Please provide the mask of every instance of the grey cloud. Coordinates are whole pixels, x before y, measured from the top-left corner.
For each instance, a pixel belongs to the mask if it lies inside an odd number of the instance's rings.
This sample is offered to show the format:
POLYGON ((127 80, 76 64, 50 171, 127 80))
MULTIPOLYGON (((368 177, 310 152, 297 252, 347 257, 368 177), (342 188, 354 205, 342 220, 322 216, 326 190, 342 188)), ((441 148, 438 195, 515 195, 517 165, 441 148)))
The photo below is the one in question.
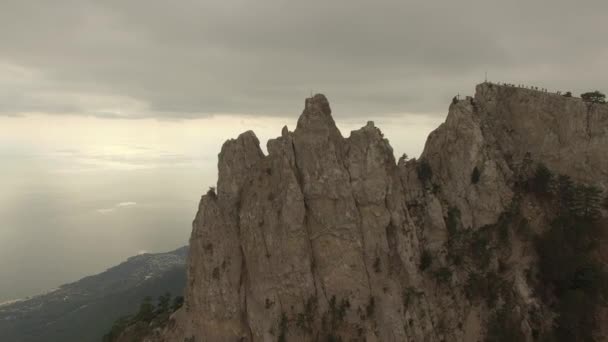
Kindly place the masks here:
POLYGON ((157 0, 103 1, 82 0, 22 1, 11 0, 3 4, 0 14, 0 64, 19 67, 32 73, 24 80, 14 73, 0 78, 4 96, 0 96, 0 112, 11 113, 34 111, 53 113, 78 113, 110 118, 139 117, 187 118, 219 113, 294 115, 300 110, 299 104, 310 91, 325 92, 330 98, 338 115, 351 116, 405 112, 444 112, 451 97, 457 93, 471 93, 474 84, 482 81, 486 69, 492 79, 575 91, 606 87, 608 47, 602 43, 608 33, 608 2, 591 0, 576 2, 562 0, 518 1, 505 2, 474 0, 453 2, 439 1, 342 0, 324 1, 247 0, 170 2, 157 0))
POLYGON ((136 205, 138 203, 130 201, 126 201, 128 202, 121 202, 114 205, 110 207, 96 209, 96 212, 103 215, 112 213, 116 211, 118 209, 132 207, 136 205))

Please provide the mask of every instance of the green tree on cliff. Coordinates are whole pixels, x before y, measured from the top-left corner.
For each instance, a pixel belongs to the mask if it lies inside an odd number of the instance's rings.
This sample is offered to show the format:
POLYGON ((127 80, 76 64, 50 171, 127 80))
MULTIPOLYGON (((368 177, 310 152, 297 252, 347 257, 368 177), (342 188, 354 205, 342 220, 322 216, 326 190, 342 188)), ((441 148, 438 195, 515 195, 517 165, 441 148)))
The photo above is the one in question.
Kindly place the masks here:
POLYGON ((589 92, 581 94, 581 97, 584 101, 594 103, 605 104, 606 102, 606 95, 596 90, 597 91, 589 92))
POLYGON ((136 316, 136 319, 146 322, 149 322, 154 318, 155 314, 155 309, 153 304, 152 303, 152 298, 148 296, 144 298, 143 302, 141 303, 139 311, 136 316))

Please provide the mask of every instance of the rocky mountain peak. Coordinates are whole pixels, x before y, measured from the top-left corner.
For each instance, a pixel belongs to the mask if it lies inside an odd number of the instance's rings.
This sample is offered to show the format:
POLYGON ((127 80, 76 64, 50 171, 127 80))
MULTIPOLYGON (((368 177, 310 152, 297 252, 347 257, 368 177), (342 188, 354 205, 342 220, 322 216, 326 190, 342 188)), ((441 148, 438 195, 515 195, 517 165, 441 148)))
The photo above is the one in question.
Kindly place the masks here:
POLYGON ((226 205, 231 206, 235 205, 238 201, 239 192, 249 171, 265 156, 260 148, 258 139, 253 131, 248 131, 239 135, 237 139, 232 139, 225 142, 218 157, 218 177, 217 190, 219 200, 226 205))
POLYGON ((453 100, 445 122, 430 134, 420 159, 396 163, 389 143, 372 121, 345 139, 335 125, 327 97, 318 94, 308 99, 293 133, 284 126, 280 137, 267 141, 268 153, 265 157, 253 132, 247 132, 225 143, 219 156, 217 195, 213 192, 203 196, 193 225, 189 263, 189 281, 185 308, 175 314, 175 324, 157 339, 169 341, 305 341, 328 340, 403 341, 479 341, 493 334, 495 329, 513 332, 513 340, 532 341, 535 336, 550 330, 555 310, 537 295, 540 286, 534 275, 540 271, 532 237, 519 232, 525 228, 539 236, 551 226, 552 204, 521 189, 538 164, 579 182, 587 182, 605 189, 608 169, 608 106, 596 105, 550 93, 509 86, 486 83, 476 86, 476 96, 453 100), (508 307, 510 311, 504 319, 502 309, 508 307))
POLYGON ((321 94, 315 94, 315 95, 305 100, 305 105, 304 114, 309 113, 309 115, 314 115, 314 114, 326 116, 331 116, 331 109, 328 100, 325 95, 321 94))
POLYGON ((327 98, 321 94, 317 94, 310 98, 307 98, 305 102, 305 107, 297 122, 295 133, 296 139, 317 139, 321 142, 326 141, 331 141, 335 144, 342 140, 342 136, 340 132, 337 128, 331 113, 331 109, 327 98))

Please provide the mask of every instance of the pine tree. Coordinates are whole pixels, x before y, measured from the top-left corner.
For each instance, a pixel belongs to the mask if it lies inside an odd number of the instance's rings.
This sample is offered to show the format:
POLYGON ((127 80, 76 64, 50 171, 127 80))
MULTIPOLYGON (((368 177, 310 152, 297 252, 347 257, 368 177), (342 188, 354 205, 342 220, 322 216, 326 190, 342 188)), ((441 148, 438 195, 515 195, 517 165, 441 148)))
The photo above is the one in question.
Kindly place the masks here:
POLYGON ((156 312, 159 313, 169 312, 169 307, 171 300, 171 294, 167 292, 163 295, 159 296, 158 301, 156 312))
POLYGON ((589 92, 581 94, 581 97, 584 101, 594 103, 605 104, 606 102, 606 95, 596 90, 597 91, 589 92))
POLYGON ((151 322, 154 317, 154 306, 152 303, 152 298, 148 296, 146 296, 140 306, 140 307, 139 311, 136 316, 136 320, 140 320, 146 322, 151 322))
POLYGON ((175 311, 182 307, 182 306, 184 302, 184 297, 182 296, 177 296, 176 298, 175 296, 172 307, 172 311, 175 311))
POLYGON ((574 184, 570 177, 566 175, 560 175, 557 180, 556 189, 558 197, 560 213, 565 214, 571 211, 573 205, 575 188, 574 184))
POLYGON ((585 185, 582 185, 575 188, 574 199, 572 209, 577 217, 588 220, 594 220, 601 216, 601 212, 600 211, 602 191, 597 187, 585 185))
POLYGON ((551 185, 553 176, 550 170, 543 164, 539 164, 533 176, 531 184, 529 184, 530 190, 537 194, 548 194, 551 189, 551 185))

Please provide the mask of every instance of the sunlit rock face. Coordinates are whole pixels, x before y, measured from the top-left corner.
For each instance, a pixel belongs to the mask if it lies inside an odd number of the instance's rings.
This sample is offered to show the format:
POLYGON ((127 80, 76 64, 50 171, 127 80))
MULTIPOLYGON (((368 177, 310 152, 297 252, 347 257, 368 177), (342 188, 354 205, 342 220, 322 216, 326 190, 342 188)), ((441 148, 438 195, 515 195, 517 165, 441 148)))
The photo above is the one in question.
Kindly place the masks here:
POLYGON ((548 225, 548 218, 532 198, 517 196, 517 183, 535 163, 543 163, 553 170, 582 182, 592 182, 605 190, 608 180, 608 106, 543 92, 486 83, 477 86, 475 97, 453 100, 445 123, 430 134, 420 160, 394 160, 392 148, 372 121, 345 139, 334 123, 328 99, 320 94, 308 99, 293 133, 285 127, 278 138, 268 141, 265 156, 254 133, 249 131, 225 143, 219 156, 217 190, 203 196, 193 225, 190 246, 186 303, 166 330, 150 339, 173 341, 478 341, 484 340, 497 306, 509 304, 520 339, 531 341, 536 332, 550 326, 550 311, 537 297, 527 274, 535 269, 536 262, 531 239, 508 232, 509 242, 500 245, 490 237, 482 247, 486 261, 480 267, 475 257, 454 248, 454 233, 473 234, 497 223, 517 200, 518 211, 540 231, 548 225), (478 269, 495 275, 503 286, 494 299, 476 300, 467 285, 478 269))

